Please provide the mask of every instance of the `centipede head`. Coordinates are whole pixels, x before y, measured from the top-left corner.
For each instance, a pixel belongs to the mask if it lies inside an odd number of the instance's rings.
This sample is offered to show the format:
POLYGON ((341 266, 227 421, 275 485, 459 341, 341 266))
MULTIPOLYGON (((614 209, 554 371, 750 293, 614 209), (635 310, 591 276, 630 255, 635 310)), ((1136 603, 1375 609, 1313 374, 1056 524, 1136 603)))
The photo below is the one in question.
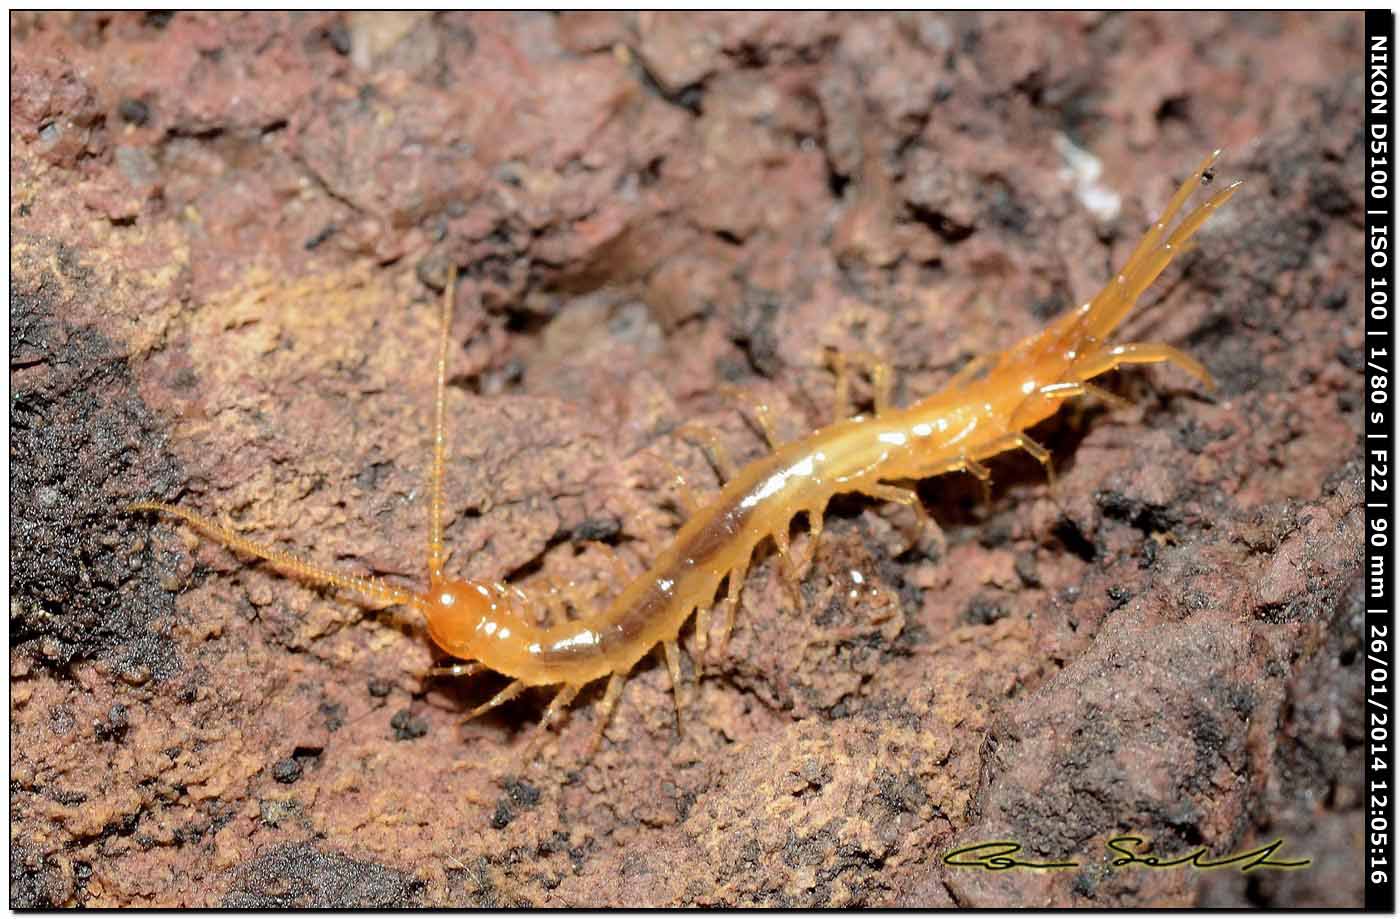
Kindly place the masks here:
POLYGON ((504 621, 510 618, 506 592, 498 585, 466 580, 456 580, 434 577, 420 601, 431 639, 442 649, 455 657, 468 660, 478 658, 483 641, 495 637, 504 621))

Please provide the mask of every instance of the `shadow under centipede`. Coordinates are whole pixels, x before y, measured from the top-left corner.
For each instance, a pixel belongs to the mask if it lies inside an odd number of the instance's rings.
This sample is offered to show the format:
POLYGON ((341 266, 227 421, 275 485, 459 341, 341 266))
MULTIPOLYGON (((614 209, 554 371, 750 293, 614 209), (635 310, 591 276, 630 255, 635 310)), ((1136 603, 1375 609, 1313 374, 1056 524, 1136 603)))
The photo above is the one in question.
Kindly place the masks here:
MULTIPOLYGON (((945 531, 952 532, 962 528, 981 527, 992 516, 1006 509, 1009 500, 1015 500, 1014 493, 1049 488, 1047 470, 1033 457, 1021 449, 1003 453, 984 461, 991 474, 990 496, 978 478, 966 473, 955 473, 919 481, 917 490, 927 512, 945 531)), ((1025 432, 1034 440, 1049 449, 1057 477, 1063 479, 1073 469, 1080 446, 1097 424, 1103 424, 1112 411, 1107 406, 1082 402, 1071 406, 1025 432)))
POLYGON ((484 672, 468 677, 434 677, 415 703, 443 712, 450 717, 450 726, 460 739, 466 736, 469 726, 484 727, 509 739, 530 729, 541 719, 549 701, 548 687, 527 689, 518 696, 467 722, 460 721, 471 711, 491 699, 510 683, 509 679, 493 672, 484 672), (427 701, 428 696, 436 696, 432 701, 427 701))
MULTIPOLYGON (((459 722, 471 711, 491 699, 512 681, 508 678, 488 670, 468 677, 456 678, 448 676, 434 678, 415 699, 415 703, 444 713, 453 719, 451 723, 460 736, 472 725, 485 727, 500 734, 507 742, 531 732, 539 725, 558 686, 529 687, 518 696, 467 722, 459 722), (428 702, 429 695, 437 697, 428 702)), ((584 686, 572 703, 547 730, 558 739, 575 719, 581 718, 587 723, 590 718, 589 712, 602 700, 607 681, 595 681, 584 686)), ((633 671, 634 675, 655 664, 650 656, 642 660, 633 671)))

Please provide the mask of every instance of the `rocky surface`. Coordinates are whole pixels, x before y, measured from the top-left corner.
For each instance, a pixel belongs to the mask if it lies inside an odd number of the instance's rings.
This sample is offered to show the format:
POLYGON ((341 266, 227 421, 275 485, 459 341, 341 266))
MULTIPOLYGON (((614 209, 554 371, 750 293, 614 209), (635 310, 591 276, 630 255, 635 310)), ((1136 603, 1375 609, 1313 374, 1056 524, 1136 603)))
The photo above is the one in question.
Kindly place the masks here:
POLYGON ((11 74, 11 904, 15 906, 762 905, 1357 905, 1360 901, 1360 424, 1360 15, 164 14, 15 14, 11 74), (416 622, 286 578, 171 526, 120 512, 128 500, 155 496, 225 517, 241 531, 323 561, 417 585, 426 559, 423 503, 437 298, 452 264, 463 271, 451 362, 448 534, 454 571, 534 586, 556 577, 604 599, 621 585, 601 541, 638 572, 678 527, 673 467, 713 489, 705 455, 675 430, 701 419, 744 461, 764 450, 725 387, 760 394, 790 435, 828 419, 833 389, 825 349, 874 350, 896 364, 901 401, 935 389, 970 356, 1002 348, 1095 291, 1194 163, 1213 146, 1229 148, 1219 174, 1249 183, 1145 298, 1121 338, 1170 341, 1194 353, 1221 381, 1213 396, 1166 367, 1106 379, 1134 408, 1078 403, 1036 429, 1061 473, 1053 490, 1028 456, 999 457, 990 502, 966 476, 921 483, 930 527, 908 509, 852 498, 832 505, 823 550, 793 600, 769 551, 755 559, 727 659, 686 662, 683 733, 658 662, 637 668, 597 755, 585 758, 600 687, 588 690, 534 763, 521 754, 548 696, 531 694, 478 722, 458 724, 500 681, 427 679, 434 654, 416 622), (1300 872, 1115 868, 1105 842, 1131 833, 1163 853, 1244 851, 1283 838, 1278 857, 1312 859, 1300 872), (1074 869, 991 872, 942 863, 952 847, 1016 840, 1026 861, 1075 861, 1074 869))

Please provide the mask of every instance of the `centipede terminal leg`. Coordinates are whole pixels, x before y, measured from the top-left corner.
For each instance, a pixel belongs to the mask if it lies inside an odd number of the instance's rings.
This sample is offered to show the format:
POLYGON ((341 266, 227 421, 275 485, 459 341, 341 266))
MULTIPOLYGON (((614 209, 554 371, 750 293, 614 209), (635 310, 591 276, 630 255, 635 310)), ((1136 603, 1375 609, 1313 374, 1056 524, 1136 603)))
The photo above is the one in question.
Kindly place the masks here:
POLYGON ((1158 219, 1149 229, 1125 262, 1120 274, 1125 275, 1129 274, 1139 267, 1145 259, 1158 249, 1163 237, 1196 188, 1199 182, 1206 174, 1210 172, 1223 151, 1217 149, 1207 156, 1193 174, 1179 187, 1158 219))
POLYGON ((1181 204, 1194 188, 1194 181, 1189 178, 1178 191, 1167 213, 1151 228, 1125 265, 1108 285, 1092 301, 1090 333, 1105 334, 1119 323, 1139 297, 1174 259, 1186 251, 1191 238, 1214 212, 1231 198, 1242 184, 1238 181, 1218 192, 1185 217, 1165 241, 1160 238, 1181 204))

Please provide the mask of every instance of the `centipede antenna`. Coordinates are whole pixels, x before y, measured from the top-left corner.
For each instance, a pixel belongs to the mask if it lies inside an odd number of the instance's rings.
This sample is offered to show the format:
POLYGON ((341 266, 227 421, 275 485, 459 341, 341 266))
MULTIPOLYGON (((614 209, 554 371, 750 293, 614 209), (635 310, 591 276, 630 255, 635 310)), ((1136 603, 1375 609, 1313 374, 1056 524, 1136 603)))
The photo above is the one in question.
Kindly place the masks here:
POLYGON ((445 431, 445 394, 450 325, 453 312, 458 268, 454 265, 450 269, 441 309, 441 324, 438 353, 433 434, 433 457, 430 475, 430 482, 428 566, 430 578, 441 578, 445 559, 445 548, 443 538, 443 482, 446 454, 445 431))
POLYGON ((195 530, 233 550, 265 560, 308 581, 329 585, 356 592, 366 597, 388 603, 418 607, 420 601, 416 595, 393 587, 376 578, 340 572, 246 538, 224 525, 183 508, 158 502, 138 502, 128 506, 127 510, 133 512, 155 512, 179 519, 195 530))

